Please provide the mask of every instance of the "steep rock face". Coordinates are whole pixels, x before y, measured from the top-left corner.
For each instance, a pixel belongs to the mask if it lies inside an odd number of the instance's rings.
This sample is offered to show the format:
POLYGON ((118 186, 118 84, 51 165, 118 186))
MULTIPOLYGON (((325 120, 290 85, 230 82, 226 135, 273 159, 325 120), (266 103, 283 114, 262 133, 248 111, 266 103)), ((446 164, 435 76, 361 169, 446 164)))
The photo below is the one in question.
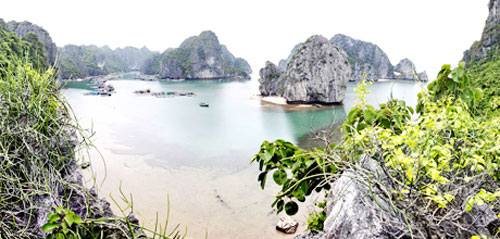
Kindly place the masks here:
POLYGON ((47 58, 47 62, 52 65, 55 63, 57 56, 57 47, 47 31, 41 27, 26 21, 20 22, 11 21, 3 25, 5 25, 7 31, 15 32, 18 37, 22 38, 32 32, 36 35, 38 39, 43 45, 45 50, 45 54, 47 58))
POLYGON ((473 44, 470 49, 464 52, 463 61, 468 62, 473 60, 478 61, 488 56, 488 52, 493 49, 497 49, 500 44, 500 0, 490 0, 488 5, 489 11, 489 15, 486 21, 483 31, 481 39, 473 44))
MULTIPOLYGON (((266 66, 260 70, 260 88, 261 95, 266 96, 271 95, 284 97, 288 103, 317 103, 326 104, 341 103, 345 96, 346 86, 351 73, 351 68, 346 53, 321 36, 311 36, 304 44, 300 44, 298 48, 293 50, 289 62, 286 63, 286 70, 282 71, 275 65, 266 61, 266 66)), ((284 63, 282 62, 282 68, 284 63)))
POLYGON ((300 48, 303 44, 302 42, 296 45, 295 45, 290 54, 287 58, 288 59, 283 59, 279 61, 278 66, 279 71, 284 72, 286 71, 287 66, 289 62, 296 53, 300 48))
POLYGON ((428 80, 426 72, 416 73, 417 72, 415 66, 413 62, 406 58, 400 61, 396 66, 394 70, 397 74, 396 73, 396 78, 402 79, 405 80, 415 80, 415 76, 414 73, 417 74, 417 77, 419 81, 426 81, 428 80))
POLYGON ((259 84, 260 82, 259 89, 262 96, 280 96, 284 94, 284 87, 282 78, 282 74, 276 65, 268 61, 267 60, 265 67, 260 70, 259 73, 260 78, 259 79, 259 84))
POLYGON ((331 42, 345 51, 349 57, 349 60, 352 66, 352 72, 351 81, 358 81, 363 79, 363 73, 367 73, 367 80, 377 80, 383 78, 393 78, 393 66, 385 52, 375 44, 351 38, 351 37, 341 34, 336 34, 331 40, 331 42))
POLYGON ((242 77, 248 78, 251 73, 251 69, 248 63, 243 59, 234 57, 225 46, 220 44, 216 35, 210 31, 205 31, 198 36, 194 36, 187 39, 177 49, 169 49, 162 54, 162 58, 160 62, 160 69, 159 74, 161 78, 176 78, 199 79, 242 77))
POLYGON ((321 36, 313 36, 306 41, 292 58, 288 64, 286 75, 286 81, 284 95, 288 102, 307 102, 330 103, 341 103, 345 96, 345 92, 347 83, 351 74, 351 67, 348 61, 348 57, 344 51, 334 45, 325 38, 321 36))

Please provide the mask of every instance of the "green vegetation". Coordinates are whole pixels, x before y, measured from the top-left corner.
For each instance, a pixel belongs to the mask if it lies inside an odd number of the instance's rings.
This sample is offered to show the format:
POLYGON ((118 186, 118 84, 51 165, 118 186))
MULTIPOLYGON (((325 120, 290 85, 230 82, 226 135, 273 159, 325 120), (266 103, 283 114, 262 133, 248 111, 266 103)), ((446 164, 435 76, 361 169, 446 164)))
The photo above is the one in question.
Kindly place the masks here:
POLYGON ((472 61, 467 64, 466 72, 470 77, 472 84, 476 87, 482 89, 483 93, 483 97, 479 101, 477 107, 478 113, 485 115, 494 115, 498 116, 500 112, 500 50, 495 50, 490 57, 483 59, 479 61, 472 61))
POLYGON ((149 75, 154 75, 159 74, 160 70, 160 68, 161 54, 153 54, 150 58, 146 59, 140 69, 141 73, 149 75))
POLYGON ((0 192, 0 238, 43 238, 41 231, 46 232, 48 238, 150 238, 144 233, 157 238, 183 238, 176 226, 171 232, 167 232, 168 219, 162 226, 157 221, 153 224, 154 230, 142 227, 128 214, 135 211, 131 199, 122 194, 120 198, 127 207, 122 207, 113 199, 122 214, 121 218, 111 215, 97 195, 83 186, 79 164, 86 161, 86 150, 92 146, 86 131, 80 127, 65 98, 61 96, 57 82, 54 78, 53 69, 39 69, 38 60, 32 60, 30 53, 37 52, 41 49, 36 43, 30 36, 22 42, 12 34, 0 31, 2 49, 0 56, 2 63, 0 67, 0 192), (55 209, 52 213, 50 207, 55 209))
POLYGON ((76 215, 74 212, 69 209, 64 209, 60 205, 60 207, 55 208, 55 212, 50 212, 47 216, 49 219, 47 223, 42 226, 42 231, 50 234, 46 239, 59 239, 57 238, 73 239, 77 238, 78 234, 74 232, 77 226, 83 222, 80 216, 76 215))
MULTIPOLYGON (((139 49, 132 47, 120 48, 113 50, 106 46, 102 47, 90 46, 82 46, 68 45, 60 49, 60 65, 61 77, 64 79, 82 78, 92 76, 104 75, 117 72, 126 72, 134 70, 139 70, 141 66, 154 53, 145 48, 139 49)), ((157 67, 159 72, 159 63, 158 66, 151 66, 153 67, 157 67)), ((151 71, 156 69, 147 69, 151 71)))
MULTIPOLYGON (((272 206, 293 216, 298 210, 297 201, 303 201, 315 191, 327 191, 343 172, 349 171, 365 186, 374 198, 379 215, 386 224, 386 231, 400 237, 404 235, 413 238, 455 238, 459 236, 482 236, 477 223, 468 220, 468 214, 486 207, 500 217, 500 118, 494 114, 478 114, 483 100, 481 90, 475 88, 467 75, 463 63, 452 71, 449 65, 444 65, 436 80, 428 85, 428 90, 419 94, 417 110, 420 114, 418 119, 411 121, 410 116, 413 110, 402 101, 392 100, 376 109, 366 104, 363 97, 367 92, 365 81, 356 89, 360 100, 349 114, 348 119, 342 128, 346 133, 341 143, 311 150, 300 150, 291 143, 280 140, 270 143, 265 141, 251 162, 258 162, 261 173, 258 178, 263 188, 268 174, 273 176, 273 181, 282 187, 272 206), (374 172, 361 167, 368 161, 376 162, 377 167, 374 172)), ((321 230, 324 211, 312 215, 309 221, 309 229, 321 230)), ((490 235, 496 238, 500 235, 498 224, 488 228, 490 235)))
POLYGON ((89 76, 93 76, 104 75, 115 72, 122 72, 127 71, 127 67, 124 61, 118 57, 113 55, 111 50, 108 51, 104 48, 99 48, 95 46, 78 46, 68 45, 60 50, 60 59, 61 77, 64 79, 83 78, 89 76))
POLYGON ((198 36, 194 36, 186 39, 178 48, 168 49, 159 56, 155 55, 146 60, 141 69, 142 74, 159 74, 163 78, 191 78, 206 77, 198 73, 203 72, 207 70, 215 76, 225 77, 228 76, 237 76, 248 77, 251 70, 249 65, 244 59, 236 58, 229 52, 225 46, 219 43, 216 35, 210 31, 205 31, 198 36))
POLYGON ((5 76, 7 72, 12 71, 15 67, 12 62, 19 58, 25 58, 34 66, 40 69, 47 69, 49 64, 48 64, 45 56, 45 52, 42 44, 37 38, 35 34, 31 33, 26 35, 23 39, 19 39, 15 33, 11 32, 7 32, 3 30, 2 26, 0 26, 0 76, 5 76))
POLYGON ((280 72, 273 72, 275 73, 271 73, 267 76, 270 80, 271 79, 279 78, 281 74, 280 72))

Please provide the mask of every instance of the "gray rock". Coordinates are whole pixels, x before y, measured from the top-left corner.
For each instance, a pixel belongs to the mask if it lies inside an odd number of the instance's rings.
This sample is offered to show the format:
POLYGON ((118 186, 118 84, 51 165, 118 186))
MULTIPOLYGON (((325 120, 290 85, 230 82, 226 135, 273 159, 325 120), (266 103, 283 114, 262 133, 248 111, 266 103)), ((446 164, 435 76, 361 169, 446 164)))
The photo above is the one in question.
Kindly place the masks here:
POLYGON ((470 49, 465 51, 464 54, 463 61, 468 62, 473 60, 478 61, 487 57, 490 50, 494 49, 498 49, 500 42, 500 0, 490 0, 488 6, 489 11, 489 15, 486 21, 481 38, 479 41, 474 42, 470 49))
MULTIPOLYGON (((327 203, 327 218, 324 224, 325 238, 330 239, 344 238, 359 239, 371 238, 372 239, 385 239, 389 238, 384 229, 383 221, 377 217, 380 209, 376 205, 367 187, 354 180, 355 176, 353 172, 347 172, 334 182, 328 196, 327 203)), ((377 163, 370 159, 365 159, 364 167, 373 172, 377 171, 377 163)))
POLYGON ((296 45, 295 45, 290 54, 286 59, 283 59, 279 61, 278 66, 279 71, 284 72, 286 71, 287 67, 289 62, 296 53, 300 48, 303 44, 304 43, 300 43, 296 45))
MULTIPOLYGON (((383 212, 381 208, 391 208, 384 199, 383 192, 376 187, 372 187, 372 192, 365 184, 366 180, 361 179, 358 174, 351 171, 345 171, 342 176, 333 183, 327 199, 327 218, 324 223, 324 231, 320 233, 316 232, 307 232, 296 236, 295 239, 341 239, 345 238, 354 239, 362 239, 366 238, 375 239, 404 238, 410 238, 410 235, 404 233, 406 226, 401 219, 389 218, 392 214, 383 212)), ((489 238, 493 238, 489 230, 500 227, 500 221, 494 211, 485 204, 481 205, 475 205, 471 211, 463 214, 460 220, 462 225, 470 225, 470 229, 489 238)), ((387 181, 385 174, 376 161, 371 159, 365 155, 360 162, 362 168, 358 169, 369 173, 373 181, 387 181)), ((455 238, 462 239, 466 239, 471 238, 471 234, 465 230, 455 234, 455 238)), ((417 234, 414 238, 422 238, 417 234)))
POLYGON ((276 230, 283 232, 287 234, 294 234, 296 231, 298 227, 299 223, 294 219, 288 216, 284 216, 280 218, 276 226, 276 230))
POLYGON ((294 239, 325 239, 326 234, 322 232, 312 231, 307 231, 302 233, 301 233, 295 236, 294 235, 294 239))
POLYGON ((367 73, 367 80, 389 79, 394 77, 393 72, 393 66, 385 52, 378 46, 369 42, 358 40, 342 34, 336 34, 330 41, 337 46, 343 49, 347 54, 352 67, 352 72, 351 81, 359 81, 363 79, 363 73, 367 73))
POLYGON ((279 71, 276 65, 268 61, 267 60, 265 67, 258 72, 260 77, 258 81, 260 82, 259 89, 262 96, 280 96, 284 94, 284 87, 282 77, 281 77, 284 72, 279 71))
POLYGON ((289 103, 324 103, 328 104, 335 103, 341 103, 345 96, 346 86, 351 74, 351 68, 346 53, 341 49, 337 47, 325 38, 321 36, 312 36, 307 40, 293 56, 288 64, 284 81, 285 90, 283 95, 289 103))
POLYGON ((426 71, 422 71, 424 72, 418 73, 417 77, 418 75, 418 81, 425 82, 427 82, 429 80, 426 71))
POLYGON ((426 72, 417 73, 415 66, 413 62, 406 58, 400 61, 396 66, 394 70, 394 71, 398 73, 396 76, 396 78, 404 80, 416 80, 415 78, 415 74, 417 74, 416 78, 417 77, 419 81, 424 81, 424 82, 428 80, 426 72))
POLYGON ((220 44, 216 35, 210 31, 205 31, 198 36, 194 36, 187 39, 177 49, 169 49, 162 54, 159 74, 161 78, 168 78, 173 79, 177 78, 196 79, 229 78, 237 77, 240 78, 248 78, 252 71, 248 63, 243 59, 234 57, 225 46, 220 44))

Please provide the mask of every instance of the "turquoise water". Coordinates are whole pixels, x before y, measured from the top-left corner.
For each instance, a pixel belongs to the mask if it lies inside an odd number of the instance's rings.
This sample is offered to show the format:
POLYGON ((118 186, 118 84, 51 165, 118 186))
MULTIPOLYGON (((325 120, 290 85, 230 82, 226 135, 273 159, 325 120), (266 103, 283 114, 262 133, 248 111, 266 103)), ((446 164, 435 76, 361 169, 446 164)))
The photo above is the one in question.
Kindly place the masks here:
MULTIPOLYGON (((263 140, 283 139, 298 143, 314 129, 322 129, 335 122, 343 122, 349 109, 355 104, 354 82, 349 84, 344 105, 316 108, 286 107, 262 103, 256 97, 258 86, 255 81, 144 81, 129 79, 109 80, 116 90, 112 97, 83 96, 90 89, 85 82, 69 82, 63 90, 83 126, 96 130, 95 143, 102 152, 107 163, 107 179, 102 188, 105 195, 116 191, 121 179, 126 190, 136 195, 136 202, 148 215, 161 210, 165 200, 164 193, 170 192, 173 215, 179 222, 190 226, 189 234, 194 238, 202 238, 207 227, 210 231, 211 238, 285 238, 274 231, 274 224, 278 217, 269 213, 275 187, 262 192, 257 182, 257 167, 248 164, 253 154, 257 152, 263 140), (133 91, 146 89, 153 91, 193 91, 197 97, 156 98, 152 96, 135 95, 133 91), (211 105, 207 108, 199 107, 199 102, 207 102, 211 105)), ((373 92, 366 97, 369 104, 384 103, 392 94, 394 98, 404 99, 412 105, 416 105, 416 95, 422 87, 414 82, 377 82, 368 88, 373 92)), ((97 172, 105 170, 96 162, 94 166, 97 172)), ((306 218, 297 218, 302 222, 306 218)))

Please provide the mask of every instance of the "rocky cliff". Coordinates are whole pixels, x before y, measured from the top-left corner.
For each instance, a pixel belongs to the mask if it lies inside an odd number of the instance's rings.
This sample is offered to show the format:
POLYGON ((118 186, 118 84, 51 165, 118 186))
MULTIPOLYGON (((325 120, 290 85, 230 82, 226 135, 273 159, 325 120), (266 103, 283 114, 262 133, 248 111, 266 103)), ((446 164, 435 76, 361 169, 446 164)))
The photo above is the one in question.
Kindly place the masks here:
POLYGON ((351 81, 358 81, 363 79, 363 73, 367 74, 367 80, 392 79, 415 80, 414 71, 420 81, 427 81, 427 77, 426 72, 416 73, 414 64, 409 60, 405 58, 395 67, 391 63, 385 52, 378 46, 372 43, 358 40, 342 34, 337 34, 330 40, 336 45, 343 49, 348 54, 350 62, 352 66, 352 72, 351 81))
POLYGON ((11 21, 6 23, 1 20, 0 25, 2 25, 2 21, 6 31, 7 30, 15 33, 19 38, 23 38, 30 33, 34 33, 36 36, 38 41, 42 43, 45 50, 45 55, 49 64, 53 66, 56 61, 57 55, 57 48, 56 44, 52 40, 52 39, 47 31, 41 27, 32 23, 26 21, 20 22, 11 21))
POLYGON ((284 97, 288 103, 320 103, 324 104, 341 103, 344 98, 347 83, 351 74, 351 67, 346 53, 341 49, 334 45, 325 38, 321 36, 312 36, 303 44, 299 47, 290 59, 284 72, 279 71, 278 67, 271 63, 266 63, 266 67, 260 71, 260 91, 262 96, 275 95, 284 97))
POLYGON ((144 47, 140 49, 133 47, 118 48, 113 50, 107 46, 102 47, 92 46, 94 45, 86 46, 67 45, 59 49, 60 55, 60 60, 61 75, 63 79, 78 78, 101 75, 117 72, 124 72, 136 70, 139 70, 146 60, 150 58, 155 53, 144 47))
MULTIPOLYGON (((241 77, 248 78, 252 71, 250 66, 244 59, 235 57, 227 50, 226 46, 220 44, 216 35, 210 31, 204 31, 198 36, 194 36, 187 39, 177 48, 168 49, 161 55, 158 72, 148 72, 159 74, 161 78, 168 79, 176 79, 180 78, 191 79, 205 79, 220 78, 241 77)), ((148 60, 149 64, 154 66, 156 64, 154 60, 148 60)), ((146 65, 145 69, 150 68, 146 65)))
POLYGON ((479 41, 474 42, 470 49, 465 51, 464 54, 463 61, 467 62, 467 63, 473 60, 478 61, 487 57, 489 53, 493 54, 493 50, 497 50, 500 44, 500 0, 490 0, 488 5, 489 11, 489 15, 486 21, 481 38, 479 41))
MULTIPOLYGON (((264 68, 262 68, 259 72, 260 79, 258 80, 260 84, 259 89, 261 95, 266 96, 280 96, 284 95, 285 88, 283 84, 283 77, 285 73, 279 69, 276 65, 271 62, 267 61, 264 68)), ((285 70, 286 72, 286 67, 285 70)))
MULTIPOLYGON (((352 72, 350 77, 350 81, 361 81, 365 72, 367 74, 366 79, 369 80, 375 81, 379 79, 392 79, 415 80, 412 69, 414 70, 416 66, 407 59, 404 59, 400 68, 393 66, 385 52, 378 46, 372 43, 358 40, 342 34, 338 34, 330 39, 332 43, 345 51, 352 68, 352 72), (406 67, 411 65, 410 69, 406 67)), ((285 71, 288 63, 303 43, 298 43, 293 49, 288 57, 288 58, 281 60, 278 65, 278 69, 283 72, 285 71)), ((427 81, 427 76, 425 71, 420 73, 416 73, 420 81, 427 81)))
POLYGON ((336 34, 331 40, 331 42, 344 50, 347 54, 352 67, 352 73, 351 80, 356 81, 363 79, 363 73, 367 73, 367 80, 377 80, 383 78, 389 79, 394 77, 394 68, 385 52, 378 46, 369 42, 358 40, 342 34, 336 34))

